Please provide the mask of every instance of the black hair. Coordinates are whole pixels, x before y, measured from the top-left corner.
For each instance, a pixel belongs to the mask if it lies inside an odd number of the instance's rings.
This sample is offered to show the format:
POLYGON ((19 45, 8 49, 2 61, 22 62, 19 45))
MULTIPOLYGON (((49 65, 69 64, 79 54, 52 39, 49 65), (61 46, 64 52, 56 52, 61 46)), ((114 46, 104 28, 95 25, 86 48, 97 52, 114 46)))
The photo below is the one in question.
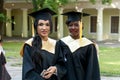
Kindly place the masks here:
POLYGON ((41 53, 42 43, 42 41, 40 37, 37 32, 37 30, 38 20, 35 20, 34 24, 34 28, 36 32, 35 36, 33 37, 32 46, 32 50, 33 48, 32 53, 32 60, 35 64, 39 64, 41 66, 42 65, 41 61, 42 63, 42 57, 40 53, 41 53))
POLYGON ((66 21, 66 25, 68 26, 70 22, 71 24, 71 21, 70 21, 66 21))
POLYGON ((42 62, 41 64, 42 60, 42 57, 40 53, 41 53, 42 43, 42 41, 39 35, 37 33, 33 39, 32 46, 33 51, 32 49, 32 60, 35 64, 39 64, 41 67, 42 62))
MULTIPOLYGON (((40 53, 41 53, 42 44, 42 40, 40 36, 38 35, 37 28, 39 19, 36 19, 34 23, 34 28, 36 33, 34 38, 33 36, 32 49, 33 49, 32 52, 32 59, 35 64, 39 64, 41 66, 42 65, 42 61, 43 59, 40 53)), ((50 25, 50 30, 51 32, 52 25, 52 21, 53 20, 49 19, 50 25)))
MULTIPOLYGON (((75 22, 76 21, 71 21, 67 20, 66 23, 67 27, 71 22, 75 22)), ((78 21, 80 20, 75 20, 78 21)))

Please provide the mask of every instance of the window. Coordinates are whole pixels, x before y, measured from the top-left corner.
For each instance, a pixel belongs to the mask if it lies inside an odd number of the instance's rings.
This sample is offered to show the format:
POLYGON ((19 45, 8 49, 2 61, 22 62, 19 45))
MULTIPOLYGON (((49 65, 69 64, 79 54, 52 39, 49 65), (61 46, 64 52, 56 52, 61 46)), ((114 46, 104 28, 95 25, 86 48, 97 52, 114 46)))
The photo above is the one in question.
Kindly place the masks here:
MULTIPOLYGON (((12 31, 16 30, 15 29, 13 21, 11 24, 12 24, 12 31)), ((13 17, 12 15, 11 20, 14 21, 14 16, 13 17)))
POLYGON ((30 20, 28 16, 27 18, 28 28, 28 32, 30 29, 30 25, 29 20, 30 20))
POLYGON ((90 27, 90 31, 91 33, 95 33, 96 32, 97 24, 97 16, 91 16, 90 21, 90 25, 91 23, 90 27))
POLYGON ((57 32, 57 27, 58 19, 59 18, 55 17, 55 30, 54 28, 55 32, 57 32))
POLYGON ((119 21, 119 16, 112 16, 111 19, 111 33, 118 33, 119 21))

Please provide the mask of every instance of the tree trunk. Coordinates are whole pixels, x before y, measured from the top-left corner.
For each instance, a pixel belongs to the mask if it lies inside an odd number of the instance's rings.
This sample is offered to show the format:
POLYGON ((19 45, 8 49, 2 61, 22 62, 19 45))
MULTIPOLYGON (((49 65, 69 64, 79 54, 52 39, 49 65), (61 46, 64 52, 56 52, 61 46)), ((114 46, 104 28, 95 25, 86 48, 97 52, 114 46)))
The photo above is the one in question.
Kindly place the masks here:
MULTIPOLYGON (((3 8, 4 0, 0 0, 0 13, 3 13, 4 9, 3 8)), ((2 36, 3 32, 2 34, 3 30, 2 32, 3 28, 3 23, 4 22, 0 21, 0 33, 2 36)))

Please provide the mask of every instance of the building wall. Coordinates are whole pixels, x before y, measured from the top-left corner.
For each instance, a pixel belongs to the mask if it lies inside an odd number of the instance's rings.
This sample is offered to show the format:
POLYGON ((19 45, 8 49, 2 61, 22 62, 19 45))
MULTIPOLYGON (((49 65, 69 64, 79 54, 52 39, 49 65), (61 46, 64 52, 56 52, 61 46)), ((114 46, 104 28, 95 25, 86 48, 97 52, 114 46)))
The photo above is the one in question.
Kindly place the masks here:
MULTIPOLYGON (((115 8, 116 9, 109 8, 111 9, 104 9, 103 12, 103 38, 104 40, 108 39, 113 40, 117 40, 118 38, 118 33, 111 33, 111 16, 119 16, 119 10, 115 8)), ((90 30, 90 16, 97 16, 97 10, 95 9, 83 9, 83 12, 91 14, 89 17, 84 17, 82 21, 83 21, 84 25, 83 35, 88 38, 92 39, 96 39, 97 34, 96 36, 97 31, 96 33, 91 33, 90 30)), ((66 29, 66 24, 65 24, 64 25, 64 36, 68 35, 69 33, 67 27, 66 29)), ((64 24, 66 20, 65 16, 64 19, 64 24)))
MULTIPOLYGON (((100 6, 101 7, 103 8, 103 40, 109 39, 113 39, 117 40, 118 38, 118 34, 111 34, 111 16, 118 16, 120 15, 119 10, 120 12, 119 7, 119 5, 118 5, 120 2, 119 0, 113 0, 113 3, 110 5, 103 5, 100 3, 99 2, 94 5, 88 1, 82 1, 80 0, 80 2, 78 1, 77 3, 73 2, 65 5, 64 7, 63 5, 63 13, 71 10, 75 10, 76 8, 76 4, 80 10, 81 9, 83 10, 81 11, 87 13, 91 14, 91 16, 98 16, 98 11, 100 6), (114 5, 115 7, 112 6, 114 5)), ((16 29, 13 32, 12 30, 12 35, 15 36, 21 36, 23 23, 22 20, 23 22, 23 13, 22 8, 24 8, 28 9, 28 13, 30 13, 31 12, 33 7, 32 7, 31 3, 20 3, 16 2, 18 3, 5 3, 4 7, 7 8, 11 8, 12 10, 11 9, 12 13, 11 11, 12 17, 13 15, 16 23, 14 28, 16 29)), ((92 39, 96 39, 97 37, 97 32, 95 33, 91 33, 90 30, 90 16, 87 17, 84 17, 83 20, 84 26, 83 35, 88 38, 92 39)), ((60 23, 64 25, 59 27, 63 27, 63 35, 64 33, 63 37, 68 35, 69 33, 68 29, 65 23, 66 19, 66 17, 63 18, 63 24, 62 22, 60 23)), ((29 27, 28 33, 28 37, 31 37, 32 35, 32 28, 31 30, 32 26, 31 17, 28 17, 28 29, 29 27)), ((50 37, 57 38, 57 35, 58 33, 54 31, 50 34, 50 37)), ((54 18, 53 20, 53 24, 55 22, 54 18)))
POLYGON ((21 36, 22 26, 22 11, 18 9, 14 9, 13 11, 12 9, 12 16, 14 16, 14 22, 15 20, 14 29, 12 32, 12 35, 15 36, 21 36))
POLYGON ((119 10, 117 9, 105 9, 104 12, 104 22, 103 20, 104 24, 104 27, 103 34, 104 32, 103 36, 104 34, 104 39, 117 39, 118 37, 118 33, 111 33, 111 16, 119 16, 119 10))
POLYGON ((88 13, 91 15, 87 17, 84 17, 83 20, 84 26, 83 35, 86 37, 92 39, 96 39, 96 33, 91 33, 90 30, 90 16, 97 16, 96 13, 97 15, 97 10, 95 9, 84 9, 83 12, 88 13))

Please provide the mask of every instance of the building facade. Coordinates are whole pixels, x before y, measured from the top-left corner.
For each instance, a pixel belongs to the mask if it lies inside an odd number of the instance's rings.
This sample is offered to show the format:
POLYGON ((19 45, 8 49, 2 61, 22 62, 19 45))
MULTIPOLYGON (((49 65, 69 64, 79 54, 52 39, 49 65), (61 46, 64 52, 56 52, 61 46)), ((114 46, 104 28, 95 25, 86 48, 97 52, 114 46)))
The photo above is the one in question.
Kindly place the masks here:
MULTIPOLYGON (((66 5, 62 6, 59 8, 59 12, 60 14, 67 11, 72 10, 76 10, 82 12, 88 13, 91 15, 87 17, 83 17, 82 22, 83 20, 84 26, 83 35, 88 38, 98 40, 96 41, 108 40, 106 39, 112 40, 116 40, 120 41, 120 8, 119 3, 120 5, 120 0, 112 0, 112 3, 110 4, 102 4, 101 1, 97 0, 96 4, 92 4, 89 0, 69 0, 69 1, 66 5)), ((29 37, 33 36, 34 30, 33 32, 32 23, 32 18, 27 15, 31 12, 32 12, 33 7, 31 3, 31 0, 28 0, 26 3, 26 0, 5 0, 4 7, 4 8, 6 12, 7 17, 14 20, 15 22, 15 24, 10 23, 6 23, 5 27, 4 28, 4 35, 9 37, 16 36, 25 37, 29 37)), ((58 15, 58 17, 53 17, 53 20, 54 24, 52 29, 53 29, 50 35, 50 37, 57 39, 61 38, 69 34, 67 28, 65 24, 66 17, 61 16, 63 15, 58 15)))

